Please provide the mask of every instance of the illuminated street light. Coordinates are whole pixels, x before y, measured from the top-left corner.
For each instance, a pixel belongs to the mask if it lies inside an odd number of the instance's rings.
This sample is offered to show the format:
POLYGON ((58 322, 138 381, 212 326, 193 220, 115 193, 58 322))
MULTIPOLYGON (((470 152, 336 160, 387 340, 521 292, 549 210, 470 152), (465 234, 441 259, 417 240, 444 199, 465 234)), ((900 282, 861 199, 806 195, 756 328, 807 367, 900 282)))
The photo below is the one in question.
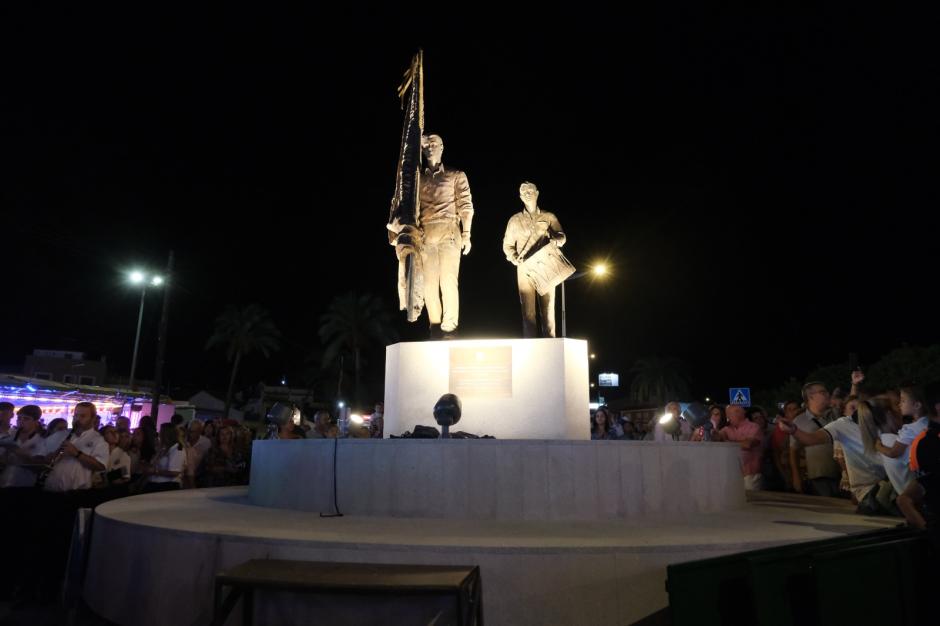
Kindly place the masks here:
POLYGON ((578 272, 561 282, 561 300, 562 318, 561 322, 562 332, 562 337, 566 337, 566 301, 565 282, 577 279, 590 274, 596 278, 604 278, 608 273, 608 266, 602 262, 597 262, 586 271, 578 272))
MULTIPOLYGON (((134 285, 141 287, 141 297, 138 318, 138 322, 134 345, 131 370, 128 386, 132 390, 134 387, 136 368, 144 307, 148 278, 147 274, 140 270, 133 270, 128 275, 129 282, 134 285)), ((158 287, 163 285, 164 279, 160 276, 154 275, 149 278, 150 286, 158 287)))

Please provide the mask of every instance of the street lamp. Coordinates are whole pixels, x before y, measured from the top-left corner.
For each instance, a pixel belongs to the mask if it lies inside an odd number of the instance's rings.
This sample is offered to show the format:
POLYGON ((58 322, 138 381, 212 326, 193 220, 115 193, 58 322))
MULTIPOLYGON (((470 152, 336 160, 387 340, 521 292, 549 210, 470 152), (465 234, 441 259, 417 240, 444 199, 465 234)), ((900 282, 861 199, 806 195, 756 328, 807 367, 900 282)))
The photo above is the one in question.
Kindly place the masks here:
POLYGON ((164 281, 162 277, 157 275, 149 276, 141 270, 135 270, 129 273, 128 277, 130 284, 141 287, 141 296, 139 308, 138 321, 133 351, 132 363, 128 387, 133 390, 135 379, 136 367, 142 323, 147 286, 160 287, 164 281))
POLYGON ((589 275, 595 278, 603 278, 609 273, 609 269, 605 263, 601 262, 589 267, 587 271, 577 272, 561 283, 561 314, 562 338, 566 337, 566 303, 565 282, 577 279, 589 275))

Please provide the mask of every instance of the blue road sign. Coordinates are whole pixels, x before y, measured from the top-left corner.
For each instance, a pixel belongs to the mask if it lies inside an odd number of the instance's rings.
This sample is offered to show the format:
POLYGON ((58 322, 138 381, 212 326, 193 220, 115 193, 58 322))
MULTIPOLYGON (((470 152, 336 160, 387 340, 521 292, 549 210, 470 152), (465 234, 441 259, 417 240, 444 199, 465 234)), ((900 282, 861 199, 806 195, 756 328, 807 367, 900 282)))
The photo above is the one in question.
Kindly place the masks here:
POLYGON ((740 405, 748 408, 751 404, 750 393, 750 388, 730 388, 729 390, 730 404, 735 405, 740 405))

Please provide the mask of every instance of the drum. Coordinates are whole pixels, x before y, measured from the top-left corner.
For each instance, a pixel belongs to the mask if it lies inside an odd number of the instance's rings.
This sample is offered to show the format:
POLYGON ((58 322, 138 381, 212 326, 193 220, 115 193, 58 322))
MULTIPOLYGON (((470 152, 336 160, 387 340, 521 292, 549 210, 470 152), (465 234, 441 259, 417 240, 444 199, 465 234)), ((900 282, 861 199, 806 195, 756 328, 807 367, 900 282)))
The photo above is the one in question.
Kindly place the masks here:
POLYGON ((546 244, 523 262, 522 267, 526 275, 533 283, 539 295, 546 295, 559 284, 576 272, 575 268, 556 245, 546 244))

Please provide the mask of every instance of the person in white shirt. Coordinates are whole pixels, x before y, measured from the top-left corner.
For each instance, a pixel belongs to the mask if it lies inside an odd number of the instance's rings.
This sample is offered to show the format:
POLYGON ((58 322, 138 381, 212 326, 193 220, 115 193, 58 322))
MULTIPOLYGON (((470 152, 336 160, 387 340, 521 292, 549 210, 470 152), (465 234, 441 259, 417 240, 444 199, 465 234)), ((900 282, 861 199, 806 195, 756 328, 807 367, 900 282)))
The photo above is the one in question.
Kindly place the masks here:
POLYGON ((105 470, 108 458, 108 445, 94 427, 97 413, 95 405, 89 402, 81 402, 75 405, 72 420, 72 429, 55 433, 44 440, 43 457, 48 468, 40 472, 36 485, 42 489, 19 490, 33 495, 16 521, 19 525, 18 533, 7 537, 23 541, 22 557, 11 560, 17 564, 17 578, 35 584, 36 589, 54 589, 61 585, 60 581, 65 569, 77 509, 98 505, 99 491, 91 489, 94 473, 105 470))
POLYGON ((149 475, 148 483, 144 491, 150 492, 180 489, 186 454, 182 444, 179 440, 179 429, 171 423, 165 423, 161 425, 159 433, 160 447, 151 466, 143 471, 149 475))
POLYGON ((15 408, 13 404, 8 402, 0 402, 0 471, 6 463, 6 458, 9 450, 14 446, 12 440, 15 434, 15 430, 11 426, 11 421, 15 412, 15 408))
MULTIPOLYGON (((695 433, 689 423, 682 414, 680 402, 670 401, 664 408, 663 415, 651 422, 652 428, 643 439, 658 442, 687 441, 692 439, 695 433)), ((619 424, 620 432, 616 438, 620 439, 624 433, 619 424)))
MULTIPOLYGON (((811 432, 802 431, 794 424, 782 425, 801 445, 809 447, 824 444, 831 444, 837 440, 842 445, 852 493, 859 503, 857 512, 867 514, 881 511, 885 507, 874 498, 879 490, 879 483, 887 477, 882 465, 876 454, 866 452, 857 418, 853 417, 842 417, 824 425, 821 429, 811 432)), ((872 405, 863 401, 858 404, 858 414, 872 410, 872 405)))
POLYGON ((185 449, 186 457, 184 484, 187 487, 195 487, 197 478, 201 470, 202 463, 205 456, 208 451, 212 446, 211 440, 203 435, 204 423, 200 420, 193 419, 188 425, 185 449))
POLYGON ((47 461, 54 464, 45 480, 44 487, 46 491, 58 493, 88 489, 92 486, 92 473, 103 471, 108 463, 108 445, 97 431, 93 428, 96 418, 96 406, 89 402, 80 402, 74 409, 72 430, 62 431, 47 438, 45 450, 47 461))
POLYGON ((126 483, 130 480, 131 472, 131 460, 128 454, 118 445, 119 441, 119 432, 115 426, 107 426, 102 430, 102 434, 109 447, 109 457, 106 472, 106 484, 114 485, 126 483))
POLYGON ((889 433, 881 434, 880 440, 875 442, 874 447, 880 454, 883 464, 894 489, 899 494, 903 493, 909 482, 915 478, 909 467, 910 455, 910 445, 918 435, 927 428, 929 421, 927 414, 927 407, 923 391, 916 387, 910 386, 901 388, 900 393, 900 404, 901 414, 906 417, 911 417, 915 420, 900 427, 896 436, 889 433))
POLYGON ((20 487, 25 488, 31 488, 35 486, 38 474, 39 464, 44 455, 45 441, 41 435, 40 421, 42 413, 41 408, 35 405, 25 405, 17 413, 17 428, 12 441, 17 447, 10 448, 7 460, 8 464, 0 475, 0 488, 20 487))
MULTIPOLYGON (((793 436, 790 441, 791 461, 791 469, 800 469, 799 456, 805 454, 807 483, 804 484, 794 476, 793 487, 798 492, 803 492, 807 487, 813 495, 838 497, 841 477, 841 468, 833 457, 832 439, 824 437, 814 446, 801 451, 801 439, 793 436)), ((839 416, 831 413, 829 392, 822 382, 810 382, 803 386, 802 393, 807 409, 792 422, 802 433, 817 433, 839 416)))

